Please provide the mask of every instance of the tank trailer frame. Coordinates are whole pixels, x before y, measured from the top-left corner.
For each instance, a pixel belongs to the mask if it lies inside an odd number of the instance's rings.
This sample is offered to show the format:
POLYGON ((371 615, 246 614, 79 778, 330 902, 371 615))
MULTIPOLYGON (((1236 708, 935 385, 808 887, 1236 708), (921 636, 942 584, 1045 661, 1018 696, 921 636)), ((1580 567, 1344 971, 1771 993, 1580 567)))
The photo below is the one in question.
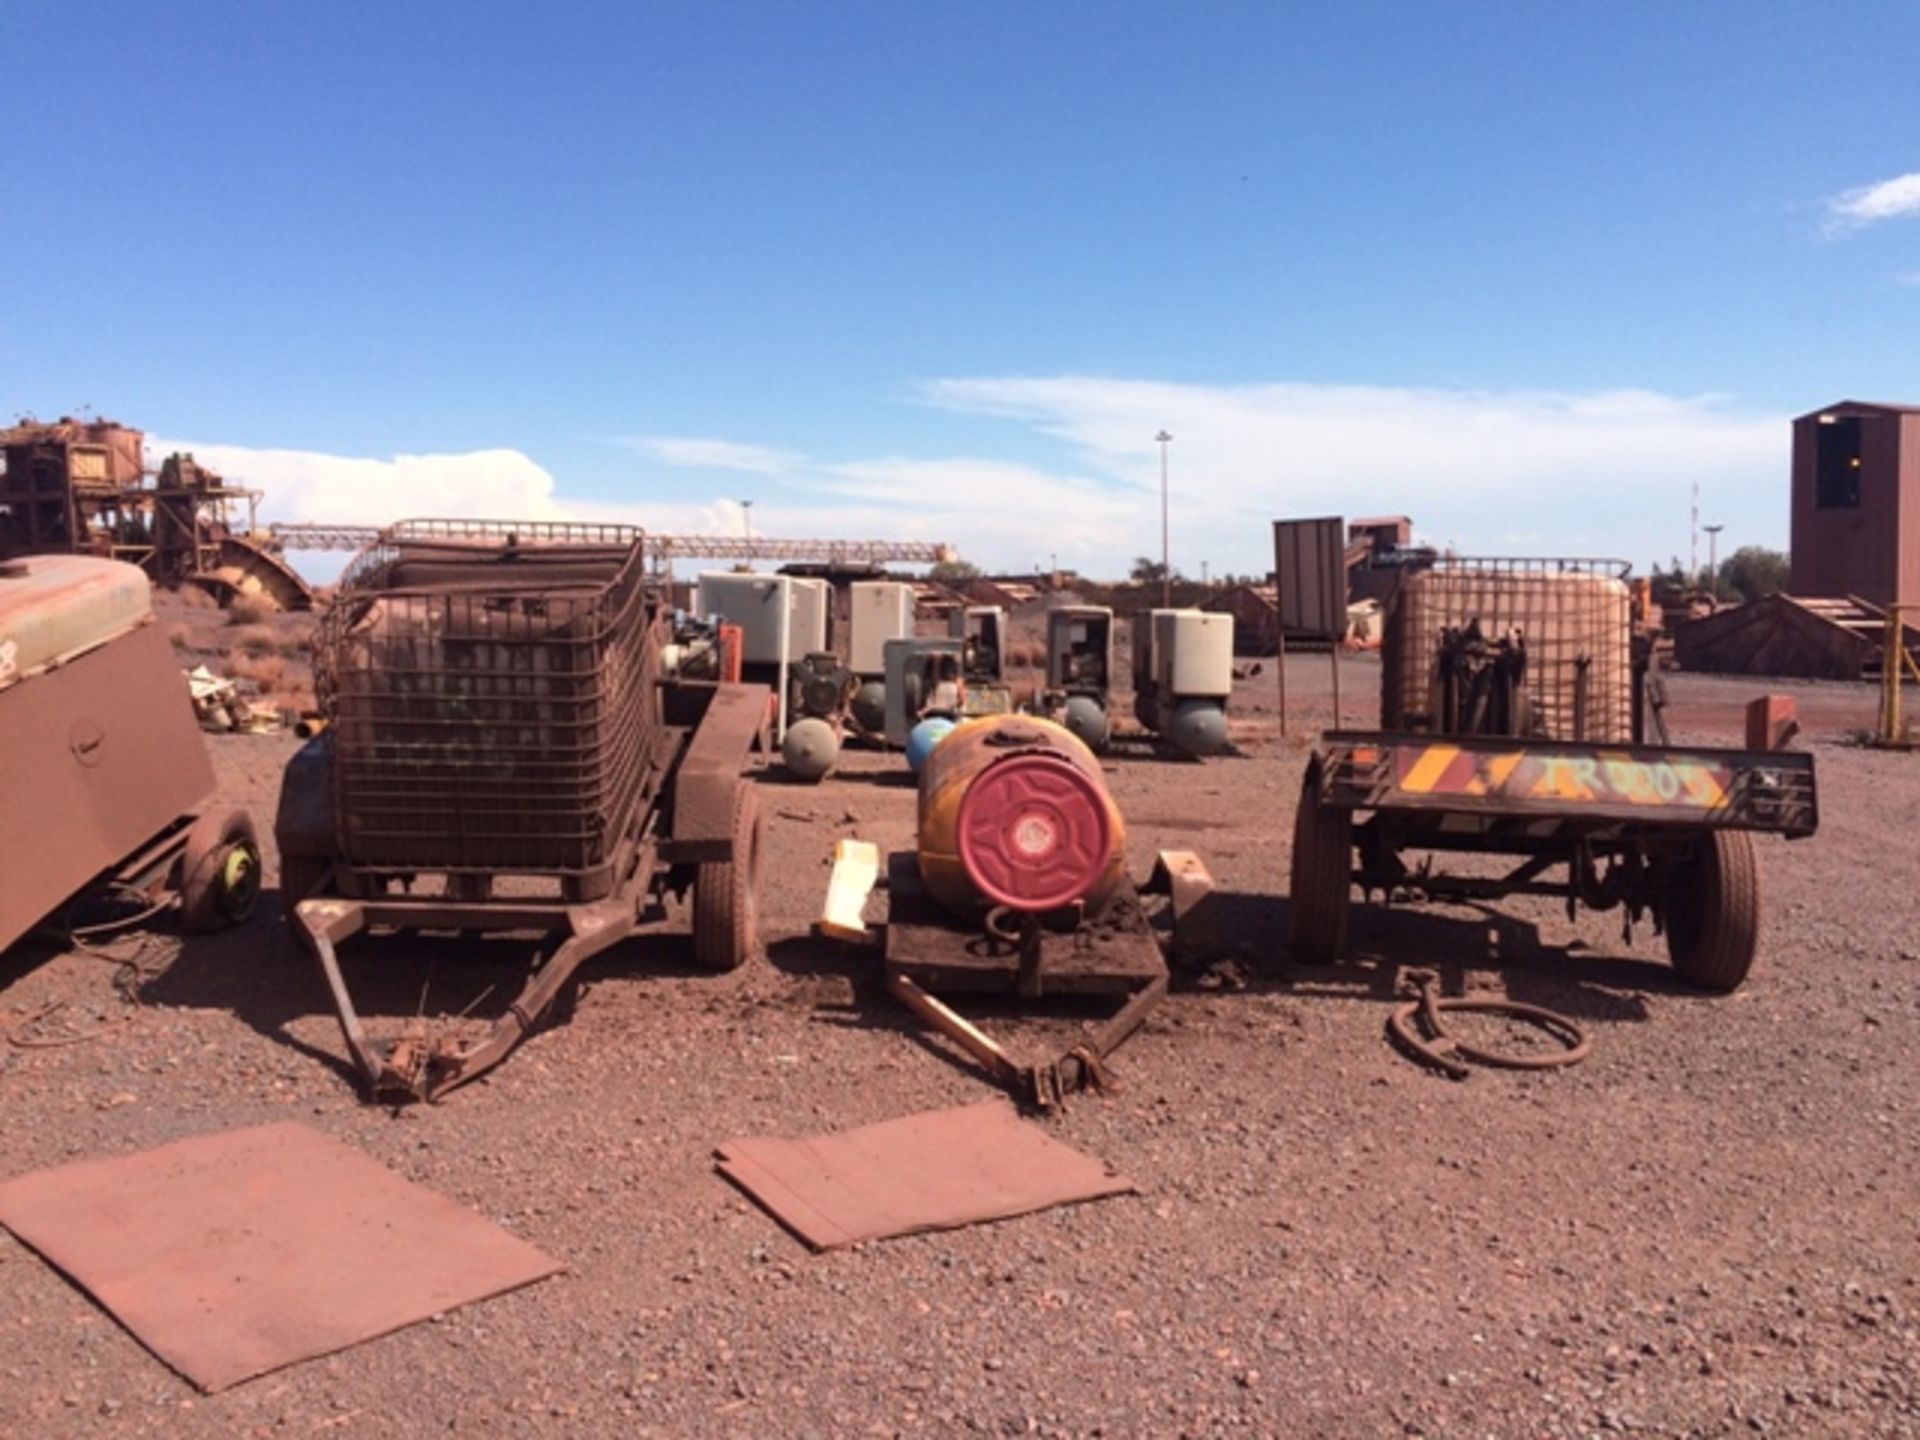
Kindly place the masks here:
POLYGON ((277 824, 290 924, 323 973, 350 1054, 372 1098, 435 1100, 498 1064, 539 1023, 586 960, 666 916, 666 896, 692 894, 694 958, 704 969, 729 970, 756 954, 763 827, 757 791, 741 777, 751 746, 764 746, 770 696, 762 685, 672 679, 662 673, 661 652, 672 640, 670 607, 661 580, 648 572, 643 535, 626 527, 544 525, 527 543, 514 523, 460 522, 459 539, 443 538, 433 522, 396 526, 353 563, 321 625, 316 678, 328 727, 288 764, 277 824), (417 1017, 388 1045, 373 1041, 342 975, 338 949, 351 938, 378 931, 543 932, 529 983, 478 1041, 463 1044, 464 1016, 437 1026, 417 1017))

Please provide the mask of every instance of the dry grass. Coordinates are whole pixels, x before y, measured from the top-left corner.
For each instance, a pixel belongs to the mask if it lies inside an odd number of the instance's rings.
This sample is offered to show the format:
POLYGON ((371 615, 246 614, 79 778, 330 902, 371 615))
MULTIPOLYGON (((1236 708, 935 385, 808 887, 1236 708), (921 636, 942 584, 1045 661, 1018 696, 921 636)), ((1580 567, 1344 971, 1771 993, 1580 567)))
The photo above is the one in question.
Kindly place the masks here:
POLYGON ((240 628, 231 638, 230 649, 238 656, 261 657, 275 654, 280 648, 278 638, 270 627, 263 625, 251 625, 240 628))
POLYGON ((188 625, 176 623, 168 626, 166 632, 169 643, 175 650, 191 651, 194 647, 192 630, 188 625))
POLYGON ((227 624, 232 625, 257 625, 270 619, 278 612, 278 608, 269 600, 261 596, 243 594, 235 597, 227 608, 227 624))

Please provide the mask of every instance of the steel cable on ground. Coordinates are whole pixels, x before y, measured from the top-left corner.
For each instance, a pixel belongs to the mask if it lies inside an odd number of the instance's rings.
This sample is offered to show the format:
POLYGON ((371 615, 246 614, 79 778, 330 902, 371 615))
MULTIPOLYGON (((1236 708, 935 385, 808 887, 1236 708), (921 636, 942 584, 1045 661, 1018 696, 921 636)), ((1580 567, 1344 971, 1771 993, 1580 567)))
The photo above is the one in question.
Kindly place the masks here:
POLYGON ((55 1049, 90 1042, 119 1031, 131 1022, 141 1004, 139 993, 151 974, 148 964, 156 938, 150 934, 132 938, 130 951, 117 951, 100 944, 100 940, 143 924, 176 905, 176 896, 169 894, 157 901, 133 887, 114 882, 71 902, 62 914, 69 920, 55 934, 68 945, 68 952, 115 966, 113 985, 128 1008, 120 1017, 85 1029, 42 1029, 69 1005, 65 1000, 51 1000, 21 1019, 0 1026, 0 1036, 8 1047, 21 1050, 55 1049), (116 894, 131 894, 141 907, 133 913, 82 926, 71 924, 71 918, 82 905, 116 894))
POLYGON ((1584 1060, 1591 1052, 1591 1040, 1574 1020, 1548 1008, 1500 998, 1441 995, 1439 976, 1431 972, 1411 972, 1404 982, 1418 992, 1415 997, 1400 1004, 1387 1019, 1388 1038, 1412 1057, 1456 1079, 1467 1079, 1472 1072, 1468 1061, 1499 1068, 1537 1070, 1563 1067, 1584 1060), (1562 1043, 1562 1049, 1545 1053, 1513 1054, 1490 1050, 1463 1042, 1445 1027, 1444 1012, 1495 1015, 1537 1026, 1562 1043), (1417 1016, 1427 1033, 1423 1036, 1413 1023, 1417 1016))

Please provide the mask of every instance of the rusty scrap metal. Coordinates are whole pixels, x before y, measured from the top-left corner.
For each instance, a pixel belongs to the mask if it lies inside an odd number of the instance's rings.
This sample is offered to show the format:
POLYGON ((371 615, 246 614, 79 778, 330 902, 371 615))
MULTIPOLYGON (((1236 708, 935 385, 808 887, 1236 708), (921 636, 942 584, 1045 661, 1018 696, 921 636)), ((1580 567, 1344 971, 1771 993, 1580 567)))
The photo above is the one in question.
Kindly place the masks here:
POLYGON ((455 1201, 415 1185, 357 1150, 302 1126, 284 1123, 197 1136, 130 1155, 85 1159, 0 1182, 0 1223, 89 1293, 155 1355, 204 1390, 216 1391, 258 1374, 374 1338, 562 1271, 562 1264, 455 1201), (137 1195, 138 1224, 113 1221, 137 1195))
POLYGON ((1543 1007, 1505 999, 1441 995, 1439 977, 1431 972, 1415 972, 1406 979, 1417 995, 1397 1007, 1386 1022, 1390 1039, 1416 1059, 1459 1081, 1471 1077, 1469 1061, 1492 1067, 1536 1071, 1567 1066, 1588 1058, 1592 1044, 1580 1026, 1568 1017, 1543 1007), (1535 1025, 1563 1044, 1561 1050, 1535 1054, 1502 1053, 1471 1045, 1447 1030, 1442 1015, 1447 1012, 1494 1015, 1535 1025), (1415 1027, 1416 1017, 1426 1033, 1415 1027))
POLYGON ((950 1229, 1135 1190, 1134 1184, 1098 1160, 1071 1149, 997 1099, 982 1103, 906 1116, 838 1134, 789 1139, 762 1137, 731 1140, 717 1148, 718 1170, 811 1248, 823 1250, 924 1231, 950 1229))

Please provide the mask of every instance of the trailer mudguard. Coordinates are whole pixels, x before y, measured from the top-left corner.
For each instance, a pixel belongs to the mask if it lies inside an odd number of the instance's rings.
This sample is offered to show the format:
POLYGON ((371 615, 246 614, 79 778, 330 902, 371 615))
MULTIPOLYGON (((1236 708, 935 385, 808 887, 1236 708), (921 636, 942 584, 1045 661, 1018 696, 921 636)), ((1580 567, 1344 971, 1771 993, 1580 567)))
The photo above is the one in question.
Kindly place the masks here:
POLYGON ((726 683, 718 685, 674 774, 670 835, 661 847, 662 858, 675 863, 725 862, 731 859, 735 793, 754 743, 765 736, 771 693, 765 685, 726 683))

